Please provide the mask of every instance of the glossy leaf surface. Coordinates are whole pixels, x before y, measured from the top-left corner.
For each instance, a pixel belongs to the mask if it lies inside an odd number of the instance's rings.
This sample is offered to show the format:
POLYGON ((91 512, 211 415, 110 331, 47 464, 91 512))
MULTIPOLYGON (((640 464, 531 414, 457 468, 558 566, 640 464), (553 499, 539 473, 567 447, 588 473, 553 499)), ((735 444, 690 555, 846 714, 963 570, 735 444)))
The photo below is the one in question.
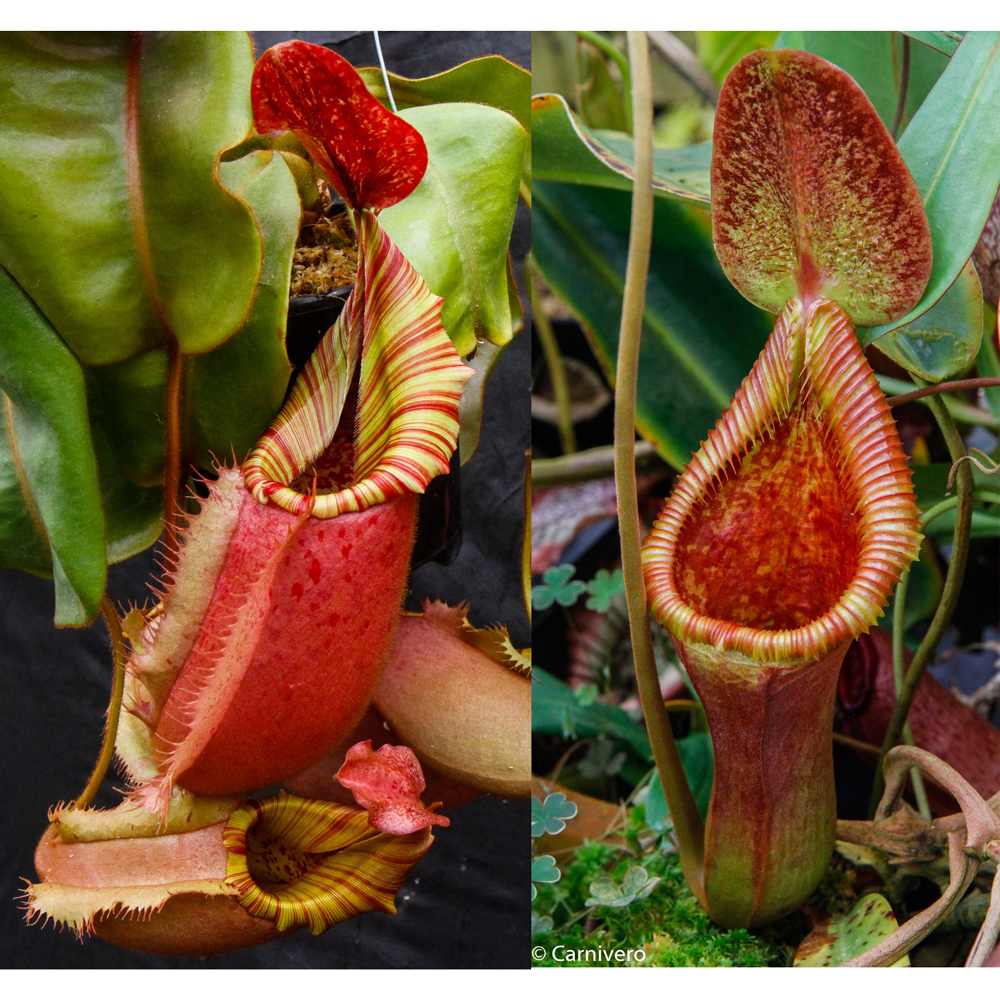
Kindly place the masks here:
POLYGON ((106 563, 123 560, 152 544, 160 532, 161 503, 159 491, 139 489, 122 474, 100 421, 93 419, 95 400, 83 370, 54 330, 6 271, 0 270, 0 389, 3 406, 3 431, 0 435, 0 550, 3 564, 56 579, 56 624, 83 625, 95 615, 103 592, 106 563))
POLYGON ((791 296, 837 300, 856 324, 881 322, 904 314, 922 294, 931 268, 930 235, 919 192, 882 122, 857 84, 839 68, 809 53, 787 50, 753 52, 732 69, 721 92, 715 122, 712 169, 713 240, 723 269, 742 294, 761 307, 777 313, 791 296))
MULTIPOLYGON (((239 333, 213 352, 188 358, 185 365, 185 388, 181 402, 182 451, 186 459, 206 469, 233 456, 241 461, 280 409, 291 371, 284 348, 289 278, 300 210, 295 182, 281 154, 260 150, 235 161, 220 164, 220 175, 253 209, 264 243, 264 264, 250 313, 239 333)), ((164 456, 164 405, 168 363, 166 349, 156 348, 119 363, 91 370, 90 377, 97 389, 100 412, 116 455, 131 479, 145 487, 162 483, 164 456)))
POLYGON ((247 96, 253 56, 245 33, 167 32, 144 35, 120 33, 40 34, 5 33, 0 39, 0 89, 16 97, 0 105, 0 259, 85 364, 109 364, 164 343, 169 330, 185 352, 204 352, 218 346, 239 329, 249 311, 261 265, 261 241, 250 208, 221 184, 215 171, 219 154, 245 136, 251 125, 247 96))
MULTIPOLYGON (((535 179, 630 190, 632 186, 634 156, 631 137, 625 134, 591 130, 572 112, 562 95, 544 94, 532 98, 532 135, 533 171, 535 179)), ((674 149, 654 149, 653 193, 707 204, 709 200, 709 171, 711 159, 711 144, 705 143, 696 146, 674 149)))
POLYGON ((978 276, 973 265, 968 262, 955 282, 933 307, 906 326, 884 336, 877 343, 878 349, 907 370, 929 382, 939 382, 966 371, 975 360, 980 348, 983 324, 983 298, 978 276))
POLYGON ((910 31, 906 34, 943 54, 951 56, 966 33, 954 31, 910 31))
MULTIPOLYGON (((465 102, 488 105, 504 111, 516 118, 526 131, 530 131, 531 73, 501 56, 488 56, 471 60, 431 77, 411 79, 387 73, 398 110, 434 104, 465 102)), ((381 71, 378 67, 366 67, 358 70, 370 92, 384 104, 388 104, 381 71)), ((522 168, 521 191, 530 204, 531 164, 531 143, 526 146, 522 168)))
POLYGON ((343 199, 353 208, 384 209, 398 202, 414 190, 426 170, 427 152, 417 131, 374 99, 355 69, 340 55, 324 47, 293 39, 266 50, 254 69, 251 92, 255 123, 259 132, 293 129, 343 199))
MULTIPOLYGON (((653 248, 640 353, 636 426, 675 468, 682 468, 722 411, 763 347, 772 324, 735 291, 722 272, 708 237, 708 219, 701 210, 659 198, 654 204, 653 248)), ((604 369, 613 382, 628 243, 630 194, 577 184, 534 183, 533 254, 548 284, 568 303, 586 327, 604 369)))
POLYGON ((1000 32, 969 32, 955 52, 948 65, 899 142, 899 150, 907 164, 923 199, 933 241, 933 265, 929 282, 918 303, 903 316, 890 323, 859 332, 864 345, 912 321, 932 307, 952 285, 967 263, 985 224, 1000 182, 1000 131, 996 127, 996 110, 1000 103, 1000 32))
POLYGON ((400 113, 422 135, 428 150, 428 168, 420 184, 408 199, 380 213, 379 222, 436 295, 443 297, 442 321, 460 355, 470 354, 482 338, 500 346, 508 342, 515 331, 508 289, 507 256, 518 196, 519 172, 528 138, 523 128, 511 115, 486 105, 453 103, 414 108, 400 113))

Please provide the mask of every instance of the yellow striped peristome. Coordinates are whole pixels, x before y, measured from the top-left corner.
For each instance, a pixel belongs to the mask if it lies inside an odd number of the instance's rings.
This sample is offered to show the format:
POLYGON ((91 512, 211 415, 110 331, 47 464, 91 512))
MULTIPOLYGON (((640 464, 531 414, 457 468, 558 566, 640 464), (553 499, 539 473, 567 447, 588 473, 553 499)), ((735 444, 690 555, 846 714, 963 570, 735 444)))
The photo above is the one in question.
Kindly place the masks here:
POLYGON ((36 849, 35 864, 40 882, 28 885, 25 894, 28 922, 41 921, 96 935, 120 946, 161 954, 211 955, 259 944, 307 926, 316 935, 337 923, 368 910, 395 913, 395 896, 410 870, 434 842, 428 827, 400 837, 378 831, 369 823, 367 811, 334 803, 297 798, 283 791, 262 800, 201 799, 175 789, 177 809, 164 828, 156 815, 129 800, 112 810, 56 810, 36 849))
POLYGON ((325 518, 370 507, 406 493, 423 493, 432 478, 447 471, 458 437, 458 402, 472 370, 463 364, 441 323, 441 298, 433 294, 368 210, 352 211, 359 247, 359 268, 356 283, 340 315, 299 376, 283 409, 242 466, 246 486, 259 503, 271 502, 291 512, 325 518), (353 473, 328 489, 309 489, 309 481, 296 483, 331 445, 360 359, 360 383, 353 437, 353 473))

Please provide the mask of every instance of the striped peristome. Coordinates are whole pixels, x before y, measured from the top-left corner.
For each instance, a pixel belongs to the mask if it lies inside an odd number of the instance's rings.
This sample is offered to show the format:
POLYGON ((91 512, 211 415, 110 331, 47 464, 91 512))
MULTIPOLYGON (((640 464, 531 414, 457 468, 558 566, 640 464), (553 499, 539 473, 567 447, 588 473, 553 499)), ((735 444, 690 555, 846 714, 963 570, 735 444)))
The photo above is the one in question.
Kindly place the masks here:
POLYGON ((409 872, 434 841, 429 826, 403 837, 380 832, 370 825, 366 811, 319 801, 302 799, 281 791, 266 800, 249 800, 232 814, 222 838, 228 853, 226 883, 239 893, 239 900, 251 915, 274 921, 280 934, 307 926, 318 935, 336 923, 371 909, 395 914, 395 896, 409 872), (254 873, 248 866, 248 852, 254 856, 254 873))
POLYGON ((339 318, 303 370, 285 406, 242 466, 246 486, 259 503, 271 502, 295 514, 309 513, 316 518, 332 518, 346 512, 361 511, 405 493, 423 493, 432 478, 447 471, 458 437, 458 402, 472 370, 463 364, 441 324, 441 298, 433 294, 369 211, 352 212, 360 246, 358 279, 339 318), (360 353, 361 368, 359 397, 354 434, 354 474, 351 486, 313 496, 296 491, 291 484, 321 456, 333 439, 360 353))
POLYGON ((921 537, 908 466, 885 398, 861 350, 849 318, 837 304, 822 299, 807 305, 789 299, 761 356, 699 451, 695 454, 658 517, 643 549, 644 572, 653 615, 679 639, 740 653, 755 660, 813 659, 867 631, 877 621, 899 576, 917 555, 921 537), (837 470, 854 512, 859 548, 853 579, 830 608, 799 628, 774 630, 755 628, 702 614, 685 602, 675 583, 680 537, 689 521, 708 504, 726 481, 739 475, 745 457, 752 462, 755 448, 774 435, 780 424, 799 420, 815 421, 836 458, 837 470))

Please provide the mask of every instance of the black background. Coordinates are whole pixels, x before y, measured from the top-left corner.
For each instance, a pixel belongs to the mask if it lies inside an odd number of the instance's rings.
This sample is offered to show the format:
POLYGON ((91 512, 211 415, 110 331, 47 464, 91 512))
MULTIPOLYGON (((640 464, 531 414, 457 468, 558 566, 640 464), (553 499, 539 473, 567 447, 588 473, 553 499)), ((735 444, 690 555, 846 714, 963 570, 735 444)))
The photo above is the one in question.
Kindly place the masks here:
MULTIPOLYGON (((34 879, 33 848, 45 828, 47 807, 80 794, 97 755, 110 687, 110 653, 103 625, 80 630, 57 630, 53 625, 53 584, 13 570, 0 571, 0 967, 185 968, 518 968, 529 966, 529 804, 485 796, 450 811, 451 827, 435 829, 436 843, 415 868, 397 898, 398 915, 364 914, 314 938, 305 930, 267 945, 205 960, 161 958, 115 948, 93 937, 80 944, 71 932, 25 925, 19 897, 26 879, 34 879)), ((410 603, 425 595, 470 603, 473 624, 505 623, 517 647, 530 644, 530 630, 521 595, 520 572, 525 454, 530 445, 529 393, 530 341, 524 331, 506 348, 487 382, 483 427, 478 451, 462 470, 464 544, 453 566, 426 565, 413 575, 410 603)), ((382 32, 380 38, 388 69, 406 77, 428 77, 474 57, 497 54, 530 69, 529 32, 382 32)), ((330 46, 358 67, 377 64, 372 34, 356 32, 254 32, 256 54, 277 42, 295 37, 330 46)), ((155 571, 151 551, 110 569, 108 593, 119 604, 146 599, 145 585, 155 571)), ((530 245, 530 220, 524 204, 520 204, 511 247, 527 322, 531 322, 520 269, 530 245)), ((95 805, 107 808, 117 803, 121 779, 109 776, 95 805)))

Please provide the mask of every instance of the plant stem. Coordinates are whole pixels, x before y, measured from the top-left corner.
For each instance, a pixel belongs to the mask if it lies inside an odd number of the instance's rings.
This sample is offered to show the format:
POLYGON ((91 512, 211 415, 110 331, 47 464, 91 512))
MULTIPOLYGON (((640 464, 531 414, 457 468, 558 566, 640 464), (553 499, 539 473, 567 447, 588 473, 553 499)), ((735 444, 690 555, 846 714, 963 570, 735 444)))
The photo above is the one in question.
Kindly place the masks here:
MULTIPOLYGON (((989 411, 973 406, 949 396, 941 396, 948 410, 955 419, 963 423, 978 424, 994 429, 1000 428, 1000 421, 989 411)), ((908 395, 912 388, 912 384, 889 376, 877 375, 876 377, 883 391, 908 395)), ((925 397, 935 394, 929 393, 919 399, 923 405, 930 406, 925 397)), ((898 397, 891 396, 886 400, 892 405, 899 405, 892 401, 898 397)))
POLYGON ((621 74, 623 89, 623 101, 627 130, 630 134, 634 132, 634 101, 632 91, 632 79, 630 61, 613 43, 598 32, 590 31, 577 31, 576 35, 593 45, 616 63, 621 74))
MULTIPOLYGON (((604 478, 614 475, 614 446, 601 446, 577 452, 571 456, 548 459, 534 459, 531 464, 531 479, 533 488, 538 489, 577 482, 604 478)), ((635 456, 636 470, 665 466, 665 462, 657 453, 652 443, 640 439, 635 444, 635 456)))
POLYGON ((705 906, 703 878, 704 856, 704 828, 685 776, 661 693, 653 654, 640 552, 640 533, 635 472, 635 409, 638 359, 652 235, 652 93, 648 46, 645 33, 630 31, 627 35, 630 61, 633 71, 633 119, 635 123, 635 181, 633 188, 629 246, 616 368, 615 405, 615 474, 624 579, 632 645, 639 690, 653 753, 675 829, 682 869, 693 894, 705 906))
POLYGON ((948 391, 957 391, 1000 386, 1000 377, 981 377, 971 379, 951 381, 927 386, 908 393, 887 398, 886 402, 890 408, 932 395, 948 391))
POLYGON ((904 113, 907 96, 910 70, 910 39, 905 33, 902 37, 902 66, 900 86, 897 106, 891 131, 893 141, 897 140, 900 127, 904 113))
MULTIPOLYGON (((899 699, 904 679, 904 633, 906 597, 909 577, 909 568, 902 573, 895 592, 892 638, 892 661, 895 697, 899 699)), ((910 768, 910 775, 913 786, 914 794, 921 815, 930 820, 932 816, 921 774, 918 768, 910 768)), ((915 745, 908 718, 902 732, 904 741, 909 745, 915 745)), ((879 758, 880 763, 882 755, 880 749, 879 758)))
POLYGON ((101 785, 113 758, 124 687, 126 652, 119 618, 109 598, 105 595, 102 600, 101 608, 109 633, 113 654, 113 678, 111 695, 101 751, 97 762, 86 787, 74 804, 74 808, 81 809, 87 808, 93 801, 101 785))
MULTIPOLYGON (((897 701, 883 743, 876 771, 869 813, 873 818, 884 788, 883 764, 887 753, 899 742, 916 689, 954 612, 963 580, 971 532, 971 519, 974 493, 972 475, 967 463, 958 466, 955 505, 958 509, 953 536, 952 551, 940 600, 929 627, 914 656, 902 683, 897 689, 897 701)), ((940 397, 930 396, 927 401, 941 429, 953 463, 959 461, 966 453, 964 444, 953 420, 940 397)), ((893 615, 903 618, 904 610, 897 605, 893 615)), ((922 526, 929 522, 928 511, 921 519, 922 526)), ((894 667, 896 658, 896 642, 894 634, 894 667)), ((942 508, 944 504, 937 504, 934 509, 942 508)))
POLYGON ((576 443, 572 417, 570 395, 565 366, 550 320, 542 305, 536 269, 530 259, 526 262, 527 280, 534 329, 541 343, 550 377, 558 415, 558 426, 563 454, 567 456, 576 452, 576 443))

